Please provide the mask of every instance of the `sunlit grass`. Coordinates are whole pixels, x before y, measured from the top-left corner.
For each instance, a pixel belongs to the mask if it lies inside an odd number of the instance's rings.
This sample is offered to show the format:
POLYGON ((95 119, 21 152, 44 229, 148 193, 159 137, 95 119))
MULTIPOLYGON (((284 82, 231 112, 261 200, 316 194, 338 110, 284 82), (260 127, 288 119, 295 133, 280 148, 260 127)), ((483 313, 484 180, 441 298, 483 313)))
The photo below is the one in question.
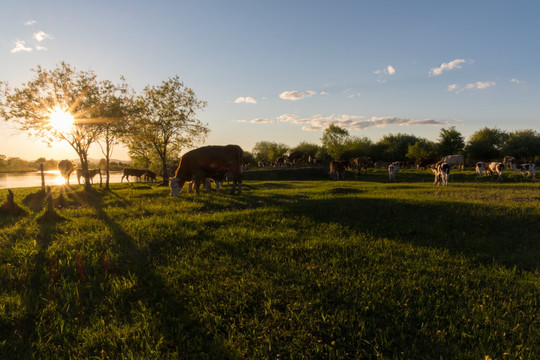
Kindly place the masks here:
MULTIPOLYGON (((391 183, 383 171, 373 171, 357 180, 352 173, 346 181, 328 181, 325 173, 296 173, 266 172, 247 173, 243 195, 215 194, 168 196, 168 189, 157 186, 114 184, 111 192, 98 190, 87 195, 79 186, 54 188, 54 199, 62 192, 66 205, 56 211, 62 218, 46 225, 38 221, 46 206, 19 218, 3 218, 0 236, 0 357, 18 358, 246 358, 335 359, 367 358, 431 359, 538 358, 540 346, 538 303, 540 296, 540 247, 537 226, 540 215, 540 186, 532 181, 478 182, 456 173, 448 188, 434 187, 429 173, 403 172, 391 183)), ((30 190, 16 192, 16 202, 21 203, 30 190)))

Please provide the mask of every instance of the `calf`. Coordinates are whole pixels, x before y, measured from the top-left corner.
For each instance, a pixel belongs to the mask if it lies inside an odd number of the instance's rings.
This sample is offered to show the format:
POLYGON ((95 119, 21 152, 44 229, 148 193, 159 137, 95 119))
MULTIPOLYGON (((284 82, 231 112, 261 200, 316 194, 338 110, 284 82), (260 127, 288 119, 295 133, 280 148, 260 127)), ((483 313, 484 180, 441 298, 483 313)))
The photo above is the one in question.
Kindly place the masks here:
POLYGON ((149 170, 148 169, 144 175, 144 178, 146 182, 152 181, 152 182, 156 181, 157 174, 149 170))
POLYGON ((344 178, 344 175, 346 170, 349 166, 349 162, 345 160, 334 160, 330 162, 330 171, 329 173, 332 179, 337 180, 341 177, 344 178))
POLYGON ((431 169, 435 175, 434 185, 438 185, 443 184, 443 186, 448 186, 448 181, 450 170, 450 165, 446 163, 441 161, 433 165, 431 165, 431 169))
POLYGON ((485 162, 477 162, 475 168, 476 172, 476 176, 477 178, 481 178, 482 175, 487 175, 487 167, 485 162))

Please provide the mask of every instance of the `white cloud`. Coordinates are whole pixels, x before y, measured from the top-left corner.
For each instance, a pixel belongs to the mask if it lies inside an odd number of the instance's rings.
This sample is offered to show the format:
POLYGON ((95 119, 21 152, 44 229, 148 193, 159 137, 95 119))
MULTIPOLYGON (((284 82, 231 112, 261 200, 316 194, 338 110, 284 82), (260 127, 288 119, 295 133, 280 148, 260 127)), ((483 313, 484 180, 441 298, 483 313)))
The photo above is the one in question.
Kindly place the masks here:
POLYGON ((510 79, 509 81, 512 83, 520 84, 525 83, 525 81, 514 78, 510 79))
POLYGON ((261 118, 257 118, 250 121, 251 123, 262 124, 273 123, 274 121, 270 119, 261 118))
POLYGON ((24 25, 26 26, 30 26, 36 23, 36 20, 29 20, 25 22, 24 25))
POLYGON ((447 71, 455 69, 460 69, 462 63, 466 63, 466 60, 462 59, 456 59, 448 63, 444 63, 440 65, 440 66, 436 68, 432 68, 429 72, 430 77, 431 76, 437 76, 441 75, 444 71, 447 71))
POLYGON ((395 74, 395 68, 393 66, 389 65, 388 65, 386 69, 386 73, 390 75, 391 75, 395 74))
POLYGON ((457 91, 459 90, 459 86, 456 84, 453 84, 449 85, 447 90, 450 91, 457 91))
POLYGON ((251 97, 239 97, 233 102, 236 103, 247 103, 256 104, 257 102, 257 100, 255 98, 251 97))
POLYGON ((479 80, 479 82, 467 84, 466 87, 466 89, 486 89, 490 87, 495 86, 495 84, 497 83, 488 81, 486 82, 480 82, 479 80))
POLYGON ((49 50, 45 47, 38 45, 34 47, 36 48, 35 49, 38 51, 45 51, 49 50))
POLYGON ((46 33, 42 31, 40 31, 35 33, 34 32, 33 38, 40 42, 47 39, 54 39, 51 35, 46 33))
POLYGON ((280 94, 279 97, 284 100, 289 100, 294 101, 299 100, 310 97, 316 94, 316 92, 311 90, 308 90, 303 92, 297 91, 285 91, 280 94))
POLYGON ((27 52, 31 52, 32 50, 33 49, 25 46, 25 41, 19 40, 18 39, 15 43, 15 47, 9 52, 14 53, 15 53, 23 51, 27 52))

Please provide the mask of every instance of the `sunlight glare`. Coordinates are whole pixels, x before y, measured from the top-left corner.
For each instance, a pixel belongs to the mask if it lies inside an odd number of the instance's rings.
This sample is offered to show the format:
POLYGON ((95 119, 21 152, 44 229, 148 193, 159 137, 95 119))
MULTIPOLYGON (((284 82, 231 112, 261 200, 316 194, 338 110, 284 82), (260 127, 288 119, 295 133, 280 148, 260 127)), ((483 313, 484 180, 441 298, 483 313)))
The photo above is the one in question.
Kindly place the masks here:
POLYGON ((52 127, 56 130, 60 132, 65 132, 70 130, 74 123, 74 117, 67 111, 57 107, 50 112, 49 117, 49 121, 52 127))

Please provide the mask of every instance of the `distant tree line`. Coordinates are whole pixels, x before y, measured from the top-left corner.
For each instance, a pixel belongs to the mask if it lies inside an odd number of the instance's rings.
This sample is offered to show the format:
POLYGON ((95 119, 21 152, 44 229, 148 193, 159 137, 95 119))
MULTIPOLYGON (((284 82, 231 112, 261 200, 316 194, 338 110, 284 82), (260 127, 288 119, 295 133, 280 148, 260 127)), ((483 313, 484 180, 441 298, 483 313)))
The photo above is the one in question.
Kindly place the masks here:
MULTIPOLYGON (((30 172, 39 171, 43 165, 43 171, 57 170, 57 165, 59 160, 52 159, 48 159, 41 157, 35 160, 25 160, 18 157, 8 157, 5 155, 0 154, 0 173, 13 172, 30 172)), ((129 165, 128 163, 119 161, 112 161, 110 164, 110 171, 117 171, 122 170, 129 165)), ((104 159, 101 159, 99 163, 94 165, 104 170, 104 159)))
POLYGON ((470 165, 478 161, 499 161, 506 155, 514 156, 521 161, 534 162, 540 159, 540 134, 536 131, 530 129, 507 132, 496 128, 485 127, 472 134, 466 142, 464 137, 454 126, 441 129, 437 141, 432 141, 428 139, 408 134, 391 134, 383 136, 379 141, 375 142, 366 137, 351 136, 347 130, 331 124, 323 133, 321 140, 321 145, 303 142, 294 147, 289 147, 285 144, 269 141, 257 142, 252 151, 254 161, 272 162, 278 157, 283 157, 293 151, 303 151, 311 156, 324 162, 328 162, 334 159, 349 159, 357 157, 370 157, 372 161, 390 162, 397 161, 417 161, 430 158, 439 159, 446 155, 463 154, 470 165))

